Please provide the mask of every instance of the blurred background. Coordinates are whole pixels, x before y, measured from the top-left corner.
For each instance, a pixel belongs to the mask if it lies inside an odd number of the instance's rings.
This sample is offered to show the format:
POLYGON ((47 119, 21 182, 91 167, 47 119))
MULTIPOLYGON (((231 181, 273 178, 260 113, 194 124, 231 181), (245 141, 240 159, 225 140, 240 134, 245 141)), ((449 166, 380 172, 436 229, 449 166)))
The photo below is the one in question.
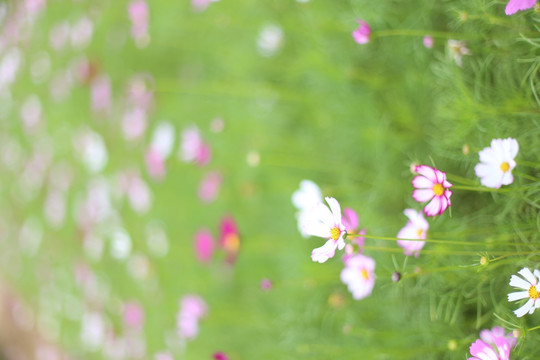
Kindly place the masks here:
MULTIPOLYGON (((516 319, 506 298, 509 277, 522 267, 538 265, 538 86, 538 15, 535 9, 507 17, 504 12, 505 1, 367 1, 273 0, 264 2, 133 0, 22 0, 0 2, 0 277, 1 308, 0 341, 4 359, 367 359, 465 359, 480 330, 501 324, 508 330, 538 326, 538 316, 516 319), (344 264, 338 256, 321 265, 310 260, 311 249, 323 245, 323 239, 303 238, 298 230, 291 197, 305 178, 321 186, 322 193, 355 210, 368 234, 393 238, 405 223, 404 208, 422 209, 411 197, 411 164, 426 164, 444 170, 455 187, 450 211, 430 220, 430 238, 446 241, 426 244, 419 258, 406 257, 393 240, 366 238, 365 253, 377 260, 375 289, 370 297, 355 301, 339 277, 344 264), (515 137, 521 145, 515 183, 501 191, 483 191, 473 171, 479 152, 494 138, 515 137), (367 44, 358 44, 352 36, 359 19, 368 22, 372 32, 367 44), (403 275, 400 282, 391 281, 394 271, 403 275)), ((535 359, 537 335, 532 332, 519 340, 520 359, 535 359)))

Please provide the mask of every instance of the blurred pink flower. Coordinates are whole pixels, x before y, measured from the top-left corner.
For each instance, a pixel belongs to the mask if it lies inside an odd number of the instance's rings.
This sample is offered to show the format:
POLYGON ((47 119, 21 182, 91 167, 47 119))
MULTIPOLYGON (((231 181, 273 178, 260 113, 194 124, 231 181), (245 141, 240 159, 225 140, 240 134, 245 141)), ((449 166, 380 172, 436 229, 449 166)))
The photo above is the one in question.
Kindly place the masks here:
POLYGON ((145 156, 145 161, 148 173, 152 179, 158 180, 164 178, 166 174, 165 161, 164 157, 162 155, 158 150, 151 146, 147 150, 145 156))
POLYGON ((511 15, 517 12, 517 11, 529 9, 535 6, 537 0, 510 0, 507 4, 506 8, 505 9, 505 14, 507 15, 511 15))
POLYGON ((92 81, 91 86, 91 107, 94 112, 103 112, 108 113, 111 109, 111 91, 111 83, 110 78, 106 75, 102 75, 97 77, 92 81))
POLYGON ((85 48, 91 43, 94 27, 92 20, 85 16, 83 16, 76 22, 71 26, 70 34, 71 38, 71 43, 74 48, 85 48))
POLYGON ((220 0, 191 0, 192 7, 194 11, 201 12, 207 9, 212 2, 216 2, 220 0))
POLYGON ((209 229, 204 228, 196 232, 195 237, 195 249, 197 258, 199 262, 206 263, 210 261, 212 257, 214 249, 214 241, 211 233, 209 229))
POLYGON ((24 129, 26 133, 34 133, 39 127, 42 120, 42 108, 40 100, 37 95, 29 95, 25 100, 21 107, 20 112, 20 117, 22 121, 24 129))
POLYGON ((512 349, 516 344, 516 338, 512 337, 510 332, 506 336, 502 327, 495 327, 490 330, 486 329, 482 330, 480 334, 480 339, 476 340, 470 347, 470 353, 474 356, 467 359, 469 360, 510 360, 510 353, 512 349))
POLYGON ((324 238, 328 240, 323 246, 313 250, 311 256, 312 260, 321 263, 323 263, 334 256, 336 249, 342 250, 345 246, 343 236, 346 234, 345 227, 342 222, 341 208, 337 200, 331 197, 324 197, 330 208, 330 209, 322 203, 318 203, 309 213, 309 217, 305 224, 305 231, 310 235, 324 238))
POLYGON ((63 20, 52 27, 49 33, 49 41, 52 48, 58 51, 62 49, 66 46, 67 42, 69 39, 70 27, 67 21, 63 20))
POLYGON ((143 325, 144 319, 144 311, 142 307, 136 302, 130 301, 125 303, 124 302, 123 310, 123 314, 124 322, 127 326, 132 328, 141 329, 143 325))
POLYGON ((200 318, 204 317, 208 311, 206 303, 200 296, 194 295, 185 295, 180 302, 180 309, 177 318, 177 334, 181 339, 192 340, 198 335, 199 329, 199 322, 200 318))
POLYGON ((201 166, 206 165, 210 160, 211 154, 210 147, 203 141, 197 126, 193 125, 183 130, 181 136, 182 140, 180 149, 179 156, 183 161, 188 162, 194 162, 201 166))
POLYGON ((374 286, 375 280, 375 276, 374 272, 375 266, 375 262, 372 258, 359 254, 351 257, 345 261, 345 267, 341 272, 340 277, 342 282, 346 284, 354 299, 359 300, 370 295, 374 286))
POLYGON ((146 73, 140 73, 142 74, 137 74, 131 77, 128 85, 126 102, 128 107, 137 107, 141 109, 145 112, 149 110, 153 102, 153 93, 152 88, 154 80, 150 74, 146 73))
POLYGON ((270 279, 264 278, 266 279, 261 280, 260 285, 261 289, 264 290, 270 290, 273 286, 273 285, 270 279))
POLYGON ((229 360, 229 358, 225 353, 221 352, 217 352, 213 354, 213 359, 216 360, 229 360))
POLYGON ((129 16, 132 23, 131 34, 138 46, 143 47, 146 45, 149 39, 148 30, 148 24, 149 14, 147 2, 143 0, 134 0, 129 4, 128 9, 129 16))
MULTIPOLYGON (((419 240, 426 239, 426 233, 429 227, 428 222, 424 218, 421 212, 419 212, 413 209, 405 209, 404 214, 410 219, 407 223, 398 233, 396 237, 400 239, 417 239, 419 240)), ((418 257, 421 250, 425 243, 425 241, 404 240, 398 240, 397 244, 404 249, 404 254, 408 256, 411 255, 418 257)))
POLYGON ((155 179, 162 179, 166 174, 165 162, 172 150, 175 139, 175 131, 173 125, 165 121, 161 121, 156 127, 153 132, 151 142, 145 155, 147 170, 150 176, 155 179))
POLYGON ((427 35, 423 37, 423 45, 427 48, 432 48, 434 43, 434 40, 432 36, 427 35))
POLYGON ((146 111, 138 107, 134 107, 125 111, 122 121, 122 126, 124 138, 127 140, 135 140, 140 138, 145 133, 147 126, 147 116, 146 111))
POLYGON ((424 213, 428 216, 433 216, 442 214, 451 204, 450 197, 452 195, 452 191, 448 189, 453 185, 446 180, 446 173, 431 167, 424 165, 420 165, 415 167, 415 172, 419 174, 412 180, 412 184, 415 189, 412 194, 413 199, 419 202, 425 202, 430 201, 424 208, 424 213))
POLYGON ((120 188, 127 196, 131 207, 134 211, 140 214, 146 213, 150 208, 152 204, 152 191, 145 181, 142 179, 137 171, 128 170, 120 175, 120 188))
POLYGON ((352 36, 356 43, 361 44, 365 44, 369 42, 370 41, 371 29, 369 25, 364 21, 360 20, 356 20, 356 21, 359 25, 357 29, 352 32, 352 36))
POLYGON ((166 352, 159 352, 154 355, 154 360, 174 360, 173 356, 170 353, 166 352))
POLYGON ((226 216, 221 220, 220 229, 220 246, 225 250, 226 256, 226 262, 231 265, 234 264, 237 258, 240 247, 240 235, 237 228, 236 222, 232 216, 226 216))
POLYGON ((204 202, 207 203, 211 202, 215 200, 218 194, 223 180, 221 173, 217 171, 207 173, 202 180, 199 185, 198 194, 199 198, 204 202))

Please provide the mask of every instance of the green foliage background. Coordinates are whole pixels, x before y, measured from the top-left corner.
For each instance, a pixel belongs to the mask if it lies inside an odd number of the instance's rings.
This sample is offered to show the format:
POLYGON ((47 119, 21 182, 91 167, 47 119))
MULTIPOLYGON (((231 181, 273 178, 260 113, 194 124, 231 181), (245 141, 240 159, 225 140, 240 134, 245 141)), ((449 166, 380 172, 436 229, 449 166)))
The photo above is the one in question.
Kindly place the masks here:
MULTIPOLYGON (((504 15, 505 1, 470 0, 366 1, 311 1, 303 4, 290 0, 246 2, 223 0, 212 4, 204 13, 193 13, 188 2, 149 0, 151 44, 140 50, 129 37, 120 47, 111 38, 129 35, 127 1, 50 1, 36 23, 27 43, 20 46, 26 60, 45 50, 52 58, 53 71, 64 67, 82 51, 53 52, 49 47, 48 30, 61 19, 74 20, 86 13, 94 22, 94 36, 85 56, 98 62, 100 71, 112 77, 114 99, 119 99, 130 75, 146 71, 154 77, 155 108, 151 116, 148 135, 159 120, 168 119, 178 131, 195 122, 211 145, 214 156, 208 168, 222 170, 225 182, 217 201, 206 206, 197 199, 196 190, 205 170, 177 161, 175 154, 167 161, 168 175, 162 182, 151 182, 154 198, 151 212, 138 216, 124 202, 116 205, 139 253, 146 253, 145 224, 158 220, 166 226, 171 250, 165 258, 150 258, 150 275, 145 281, 132 278, 124 263, 112 259, 106 250, 101 262, 87 260, 70 209, 66 226, 57 232, 44 225, 44 237, 38 255, 30 258, 19 251, 17 229, 30 215, 42 222, 45 190, 29 201, 21 200, 20 172, 2 171, 0 188, 3 225, 0 266, 5 281, 17 288, 38 317, 43 310, 38 295, 48 290, 60 306, 55 315, 59 335, 51 340, 79 359, 102 359, 100 352, 83 352, 79 337, 80 323, 62 315, 62 302, 67 293, 85 303, 71 270, 80 261, 88 262, 109 291, 104 311, 119 333, 123 332, 119 302, 135 298, 145 307, 145 339, 149 355, 167 348, 166 338, 173 335, 180 296, 198 293, 209 303, 209 315, 201 321, 200 336, 174 355, 179 359, 208 359, 220 349, 234 359, 467 359, 469 347, 481 329, 499 325, 522 333, 512 358, 537 359, 539 332, 526 330, 540 325, 539 314, 517 319, 512 312, 519 306, 506 301, 509 277, 523 267, 538 267, 540 117, 538 89, 539 50, 538 13, 533 9, 508 17, 504 15), (430 220, 429 238, 446 241, 427 243, 419 258, 406 258, 395 242, 367 238, 365 253, 377 260, 375 289, 371 297, 355 302, 338 278, 343 265, 339 256, 323 264, 311 262, 310 251, 323 243, 320 239, 303 239, 298 232, 290 198, 302 179, 311 179, 321 186, 325 194, 356 210, 370 235, 394 237, 407 220, 402 212, 406 207, 422 208, 411 199, 412 162, 433 165, 446 172, 455 185, 451 211, 430 220), (226 268, 219 258, 209 265, 199 265, 194 256, 193 233, 204 225, 216 230, 223 214, 233 214, 241 231, 241 253, 234 268, 226 268), (482 187, 473 173, 479 151, 496 138, 516 137, 520 145, 514 183, 494 192, 482 187), (265 24, 278 24, 284 31, 283 46, 274 56, 262 57, 255 48, 258 35, 265 24), (460 68, 448 54, 447 39, 464 40, 471 52, 460 68), (358 18, 367 21, 374 32, 370 44, 357 45, 351 37, 358 18), (226 121, 223 133, 209 132, 210 120, 218 115, 226 121), (250 150, 260 153, 260 166, 250 168, 245 159, 250 150), (432 50, 422 46, 422 35, 431 34, 436 42, 432 50), (271 279, 274 288, 264 292, 258 285, 263 278, 271 279), (394 270, 404 275, 398 284, 390 280, 394 270)), ((28 154, 35 140, 24 135, 17 113, 23 98, 33 92, 41 97, 46 120, 46 131, 53 141, 55 161, 63 159, 76 168, 75 181, 68 198, 69 210, 90 179, 73 155, 71 134, 84 123, 104 136, 110 159, 103 175, 110 176, 128 164, 144 172, 144 144, 127 144, 120 135, 118 110, 106 119, 96 119, 89 109, 89 86, 76 85, 68 101, 57 106, 49 100, 48 84, 32 84, 27 61, 12 88, 12 101, 2 113, 1 132, 16 137, 28 154)))

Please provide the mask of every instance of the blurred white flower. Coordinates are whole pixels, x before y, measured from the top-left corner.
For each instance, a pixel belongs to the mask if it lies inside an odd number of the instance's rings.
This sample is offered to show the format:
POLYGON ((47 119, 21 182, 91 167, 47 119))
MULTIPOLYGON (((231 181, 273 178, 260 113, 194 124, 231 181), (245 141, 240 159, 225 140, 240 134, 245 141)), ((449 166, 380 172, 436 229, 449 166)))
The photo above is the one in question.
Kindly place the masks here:
POLYGON ((283 31, 281 27, 277 25, 273 24, 265 25, 259 33, 257 40, 257 48, 259 52, 262 56, 269 57, 273 55, 282 47, 283 43, 283 31))
POLYGON ((512 183, 514 179, 512 173, 512 171, 516 165, 515 158, 518 152, 519 148, 517 140, 510 138, 505 139, 493 139, 491 142, 491 146, 485 148, 479 152, 480 163, 475 166, 475 172, 477 176, 481 178, 481 184, 487 187, 494 188, 499 188, 503 185, 508 185, 512 183))
POLYGON ((89 129, 84 129, 75 136, 74 143, 75 149, 88 171, 92 173, 98 173, 104 168, 108 160, 108 156, 106 147, 102 137, 100 134, 89 129))

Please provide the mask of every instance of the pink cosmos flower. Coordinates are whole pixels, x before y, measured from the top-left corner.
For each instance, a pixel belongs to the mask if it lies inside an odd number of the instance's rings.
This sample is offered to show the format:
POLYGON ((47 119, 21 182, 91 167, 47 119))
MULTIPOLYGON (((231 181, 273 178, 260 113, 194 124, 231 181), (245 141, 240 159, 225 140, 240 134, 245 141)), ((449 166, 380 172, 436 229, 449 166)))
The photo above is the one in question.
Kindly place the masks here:
POLYGON ((412 194, 413 199, 419 202, 429 202, 424 208, 424 213, 428 216, 433 216, 442 214, 451 204, 450 197, 452 195, 452 191, 448 189, 453 185, 446 180, 446 173, 431 167, 424 165, 420 165, 415 167, 415 172, 419 174, 412 180, 412 184, 415 189, 412 194))
POLYGON ((467 359, 469 360, 510 360, 510 353, 512 349, 516 344, 516 339, 509 334, 505 335, 503 327, 494 327, 491 331, 486 329, 483 330, 480 334, 480 339, 476 340, 470 347, 470 353, 474 356, 467 359))
POLYGON ((197 259, 202 263, 208 263, 211 259, 213 254, 214 248, 214 241, 211 233, 208 229, 204 228, 196 232, 195 237, 195 248, 197 259))
POLYGON ((225 250, 226 256, 226 262, 231 265, 235 263, 239 251, 240 245, 240 235, 237 228, 236 222, 232 216, 226 216, 221 220, 220 229, 220 246, 225 250))
POLYGON ((492 188, 499 188, 503 185, 510 185, 513 181, 513 177, 511 172, 516 165, 516 163, 514 159, 518 152, 519 148, 517 141, 511 138, 505 139, 493 139, 491 142, 491 146, 485 148, 479 152, 480 163, 475 166, 475 172, 477 176, 481 178, 482 185, 492 188))
POLYGON ((188 162, 194 162, 201 166, 206 165, 210 160, 211 154, 210 147, 203 141, 198 128, 195 126, 191 126, 183 131, 181 135, 182 139, 181 147, 179 152, 179 156, 183 161, 188 162))
POLYGON ((540 275, 540 271, 536 269, 532 272, 527 268, 523 268, 518 272, 523 278, 513 275, 511 277, 509 285, 522 290, 508 294, 508 301, 511 302, 524 299, 528 299, 526 303, 514 312, 517 317, 523 317, 526 313, 533 314, 536 308, 540 308, 540 288, 539 283, 540 275))
POLYGON ((535 6, 537 0, 510 0, 507 4, 506 8, 505 9, 505 14, 507 15, 511 15, 517 12, 517 11, 529 9, 535 6))
POLYGON ((199 185, 198 191, 198 195, 201 200, 206 203, 209 203, 215 200, 218 195, 223 179, 222 174, 217 171, 207 173, 202 180, 199 185))
POLYGON ((180 309, 177 318, 177 334, 181 339, 192 340, 198 335, 199 329, 199 322, 200 318, 204 317, 208 311, 206 303, 200 296, 194 295, 185 295, 180 302, 180 309))
POLYGON ((272 281, 270 279, 264 278, 266 279, 262 279, 260 283, 260 286, 262 290, 270 290, 273 286, 272 281))
POLYGON ((122 119, 122 127, 124 138, 129 141, 139 139, 145 132, 147 128, 147 115, 144 109, 137 107, 126 110, 122 119))
POLYGON ((174 360, 173 356, 170 353, 166 352, 159 352, 154 355, 154 360, 174 360))
POLYGON ((166 174, 165 160, 161 153, 151 146, 147 150, 145 154, 145 161, 148 173, 152 179, 156 180, 160 180, 164 178, 166 174))
MULTIPOLYGON (((342 222, 345 227, 347 233, 351 234, 366 235, 366 229, 358 230, 359 222, 359 218, 357 214, 353 209, 349 208, 344 208, 342 218, 342 222)), ((351 238, 350 243, 346 245, 345 250, 344 261, 345 261, 356 253, 362 253, 365 239, 364 236, 355 236, 357 237, 351 238)))
POLYGON ((148 6, 145 0, 134 0, 129 4, 128 9, 129 16, 132 23, 131 34, 133 38, 136 42, 139 47, 143 47, 147 45, 149 39, 148 30, 148 20, 149 16, 148 12, 148 6))
POLYGON ((130 327, 139 329, 143 327, 142 326, 144 321, 144 312, 142 307, 136 302, 126 302, 123 307, 124 323, 130 327))
MULTIPOLYGON (((406 225, 398 233, 396 237, 402 239, 417 239, 421 240, 426 238, 426 233, 429 227, 428 222, 424 218, 421 212, 418 212, 413 209, 407 209, 403 212, 409 219, 406 225)), ((397 240, 397 244, 404 249, 404 254, 408 256, 413 255, 418 258, 420 251, 426 242, 424 241, 397 240)))
POLYGON ((322 247, 314 249, 311 256, 312 260, 320 263, 324 263, 335 255, 336 248, 341 250, 345 247, 345 243, 343 237, 346 232, 346 229, 342 222, 341 208, 336 199, 329 197, 324 197, 330 208, 330 209, 322 203, 318 203, 309 213, 309 218, 306 222, 304 231, 310 235, 329 239, 322 247))
POLYGON ((217 352, 213 354, 213 359, 216 360, 229 360, 229 358, 225 353, 221 352, 217 352))
POLYGON ((371 29, 369 25, 364 21, 360 20, 356 20, 356 21, 359 25, 357 29, 352 32, 352 36, 356 43, 361 44, 365 44, 369 42, 370 40, 371 29))
POLYGON ((93 111, 98 112, 104 112, 106 113, 110 111, 112 103, 111 96, 111 83, 110 78, 106 75, 102 75, 94 79, 91 84, 91 107, 93 111))
POLYGON ((431 49, 433 47, 434 41, 433 37, 428 35, 427 35, 423 37, 423 44, 426 48, 431 49))
POLYGON ((375 281, 374 268, 375 270, 375 262, 372 258, 359 254, 351 257, 345 261, 345 267, 341 272, 340 277, 342 282, 346 284, 354 299, 359 300, 370 295, 373 289, 375 281))

